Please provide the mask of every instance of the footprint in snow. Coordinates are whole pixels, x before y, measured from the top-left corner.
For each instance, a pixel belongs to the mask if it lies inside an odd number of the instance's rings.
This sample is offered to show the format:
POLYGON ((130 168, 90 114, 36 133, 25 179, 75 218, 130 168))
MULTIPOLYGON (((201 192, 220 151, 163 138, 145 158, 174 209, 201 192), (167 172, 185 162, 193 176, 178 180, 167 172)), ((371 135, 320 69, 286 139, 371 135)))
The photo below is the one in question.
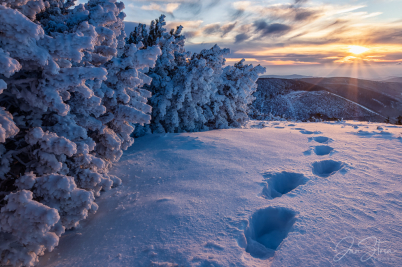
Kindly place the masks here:
POLYGON ((327 144, 333 141, 333 140, 327 137, 323 136, 319 136, 315 137, 309 138, 309 142, 312 141, 313 141, 323 144, 327 144))
POLYGON ((313 168, 313 173, 318 176, 321 177, 325 178, 330 176, 334 174, 343 168, 345 164, 339 161, 328 160, 325 160, 321 161, 315 162, 312 164, 313 168))
POLYGON ((332 147, 324 145, 322 145, 320 146, 313 147, 302 153, 306 156, 310 156, 312 153, 313 150, 315 154, 319 156, 323 156, 331 154, 334 150, 332 147))
POLYGON ((261 259, 268 259, 274 256, 275 252, 280 245, 286 238, 296 220, 296 212, 287 208, 279 207, 269 207, 264 209, 259 210, 253 214, 249 221, 249 224, 244 233, 246 238, 246 251, 253 257, 261 259))
POLYGON ((319 156, 322 156, 330 154, 334 149, 332 147, 324 145, 320 145, 322 146, 316 146, 314 149, 315 154, 319 156))
POLYGON ((315 132, 306 130, 301 130, 300 133, 309 135, 316 134, 320 134, 323 132, 317 131, 313 131, 315 132))
POLYGON ((306 184, 308 180, 303 174, 283 171, 278 173, 267 173, 262 176, 267 179, 261 195, 265 198, 269 199, 273 199, 281 196, 290 192, 298 187, 298 186, 306 184))

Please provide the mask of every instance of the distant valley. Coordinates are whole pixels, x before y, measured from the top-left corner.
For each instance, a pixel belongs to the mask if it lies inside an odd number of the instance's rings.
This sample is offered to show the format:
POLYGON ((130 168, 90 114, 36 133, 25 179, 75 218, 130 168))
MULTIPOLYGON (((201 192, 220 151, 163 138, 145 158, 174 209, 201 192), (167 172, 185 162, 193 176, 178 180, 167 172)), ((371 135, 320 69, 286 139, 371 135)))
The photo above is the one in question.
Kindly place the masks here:
POLYGON ((299 75, 290 75, 298 77, 293 79, 275 78, 260 78, 258 81, 258 88, 254 95, 256 99, 253 104, 253 117, 263 117, 271 114, 275 116, 282 116, 289 119, 293 119, 305 121, 313 118, 330 119, 341 119, 383 122, 389 117, 391 122, 395 122, 397 117, 402 115, 402 83, 396 82, 373 81, 351 78, 342 77, 334 78, 314 78, 302 77, 298 78, 299 75))

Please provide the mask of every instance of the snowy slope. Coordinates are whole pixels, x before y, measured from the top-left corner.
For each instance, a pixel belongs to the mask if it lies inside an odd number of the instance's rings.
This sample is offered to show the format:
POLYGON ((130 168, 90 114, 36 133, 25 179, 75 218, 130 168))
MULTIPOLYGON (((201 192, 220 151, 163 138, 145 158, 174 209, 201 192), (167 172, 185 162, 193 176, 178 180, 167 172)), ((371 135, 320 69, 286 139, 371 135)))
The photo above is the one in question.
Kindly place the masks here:
POLYGON ((67 232, 61 239, 59 247, 41 259, 41 266, 400 266, 402 253, 402 128, 381 124, 351 122, 333 123, 300 123, 296 124, 252 121, 246 129, 219 130, 197 133, 154 135, 139 138, 114 169, 114 174, 123 179, 123 185, 102 195, 98 202, 100 207, 98 212, 83 223, 80 228, 67 232))
POLYGON ((258 108, 259 113, 266 114, 271 114, 275 116, 282 116, 288 119, 306 121, 313 117, 327 119, 331 118, 336 119, 351 119, 371 121, 384 121, 386 117, 383 117, 377 113, 347 99, 325 91, 313 91, 309 92, 305 91, 297 91, 286 94, 274 97, 276 98, 261 100, 258 98, 254 101, 253 105, 258 108))
POLYGON ((302 79, 302 81, 323 87, 327 90, 371 109, 385 116, 396 117, 402 113, 402 84, 398 83, 373 81, 343 77, 339 77, 335 78, 310 78, 302 79))
POLYGON ((254 119, 266 119, 268 114, 284 117, 288 119, 306 121, 313 117, 318 118, 328 119, 332 118, 337 119, 373 121, 381 122, 387 119, 376 112, 348 99, 328 91, 323 87, 317 86, 301 81, 278 79, 258 79, 258 88, 254 95, 256 99, 252 104, 255 113, 250 116, 254 119))
MULTIPOLYGON (((298 80, 278 79, 268 79, 260 78, 258 81, 258 88, 254 95, 256 99, 253 104, 254 108, 263 114, 269 111, 276 116, 284 116, 289 119, 305 121, 313 116, 317 119, 317 115, 321 114, 324 119, 329 118, 335 118, 351 120, 371 121, 382 122, 389 116, 392 122, 395 122, 395 118, 402 114, 402 86, 397 83, 390 83, 378 82, 348 78, 306 78, 298 80), (289 110, 292 106, 297 110, 297 114, 292 114, 289 110), (291 93, 304 91, 303 93, 293 94, 291 93), (323 93, 328 92, 332 94, 323 93)), ((252 117, 258 119, 264 118, 264 116, 252 117)))

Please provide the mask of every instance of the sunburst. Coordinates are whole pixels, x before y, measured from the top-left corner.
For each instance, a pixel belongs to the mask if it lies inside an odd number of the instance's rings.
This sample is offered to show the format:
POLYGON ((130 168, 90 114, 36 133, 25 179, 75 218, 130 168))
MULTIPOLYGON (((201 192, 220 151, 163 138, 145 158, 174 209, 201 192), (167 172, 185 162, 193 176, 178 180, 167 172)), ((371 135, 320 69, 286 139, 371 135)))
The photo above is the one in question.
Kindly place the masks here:
POLYGON ((366 52, 371 49, 361 46, 351 45, 353 46, 349 46, 349 51, 350 53, 358 55, 366 52))

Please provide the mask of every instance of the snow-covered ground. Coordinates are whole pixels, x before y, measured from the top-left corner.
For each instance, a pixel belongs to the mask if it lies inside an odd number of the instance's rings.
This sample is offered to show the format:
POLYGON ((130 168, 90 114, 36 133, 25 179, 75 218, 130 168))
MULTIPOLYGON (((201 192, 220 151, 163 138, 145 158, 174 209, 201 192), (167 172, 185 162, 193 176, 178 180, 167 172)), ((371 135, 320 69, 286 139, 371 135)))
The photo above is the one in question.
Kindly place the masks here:
POLYGON ((60 245, 41 259, 40 266, 401 266, 402 255, 402 127, 362 122, 317 123, 265 122, 251 121, 246 129, 217 130, 199 133, 152 135, 136 139, 136 144, 127 151, 112 173, 123 179, 123 185, 103 194, 98 201, 99 211, 81 224, 80 228, 67 232, 60 240, 60 245))

